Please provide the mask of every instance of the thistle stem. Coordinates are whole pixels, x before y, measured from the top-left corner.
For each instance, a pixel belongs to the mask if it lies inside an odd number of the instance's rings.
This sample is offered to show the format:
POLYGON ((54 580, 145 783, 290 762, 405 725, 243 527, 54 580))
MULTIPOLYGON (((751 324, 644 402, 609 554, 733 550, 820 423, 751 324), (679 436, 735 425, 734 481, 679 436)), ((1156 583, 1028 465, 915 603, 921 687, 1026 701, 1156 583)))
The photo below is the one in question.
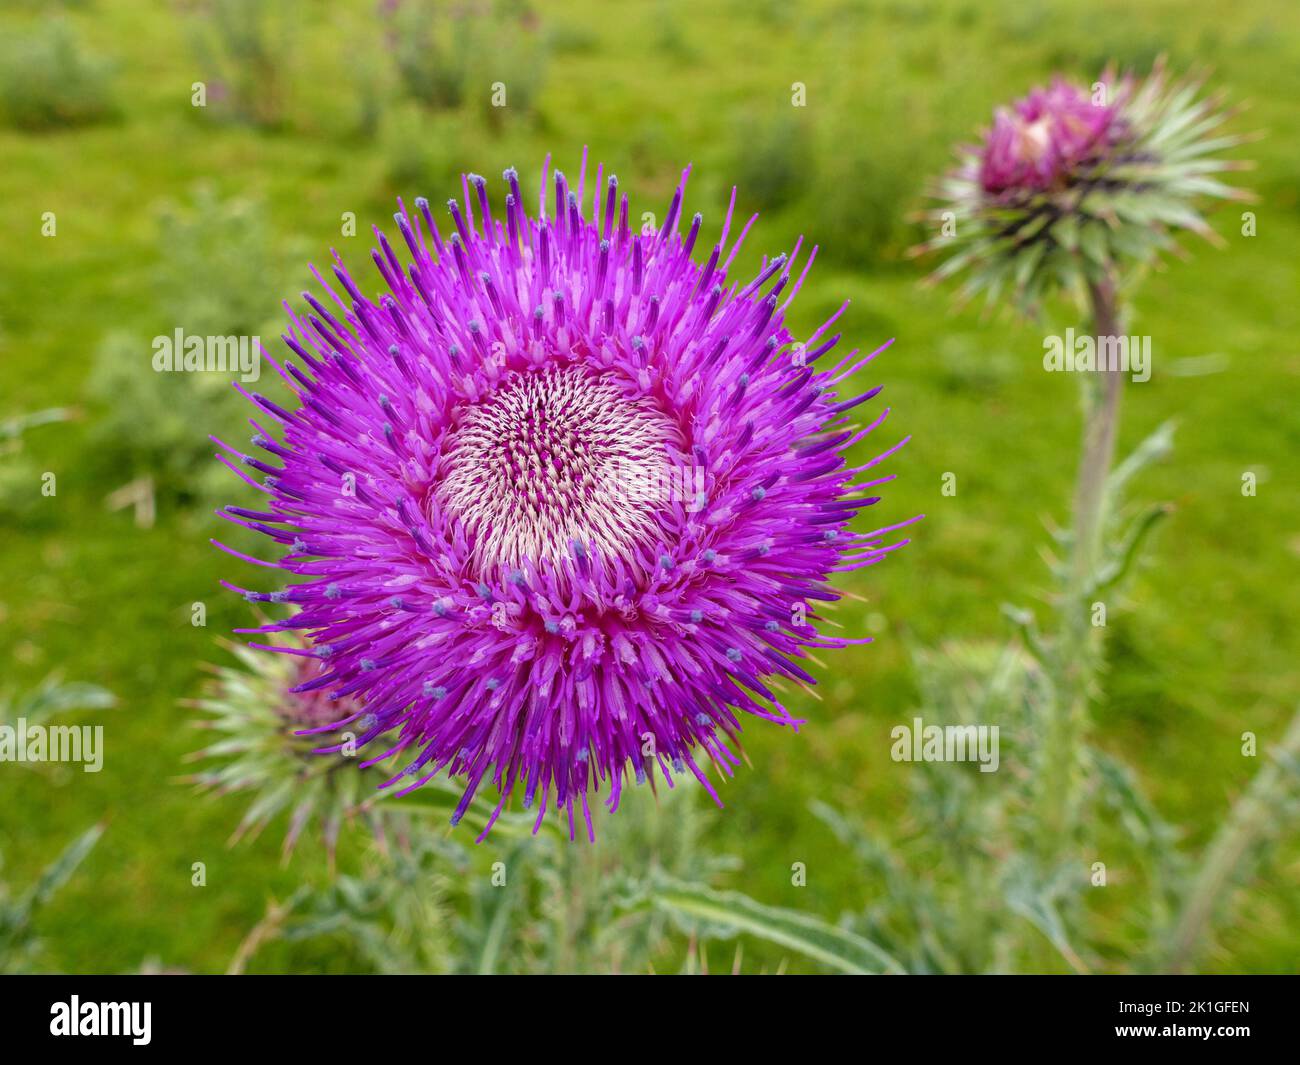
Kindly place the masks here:
MULTIPOLYGON (((1073 534, 1062 599, 1055 657, 1057 697, 1043 737, 1043 758, 1039 785, 1040 851, 1045 857, 1055 857, 1076 838, 1081 790, 1081 745, 1087 724, 1087 710, 1101 653, 1100 630, 1091 624, 1089 599, 1100 561, 1108 512, 1107 486, 1114 460, 1123 377, 1119 368, 1103 370, 1099 389, 1094 382, 1087 382, 1082 450, 1074 497, 1073 534)), ((1092 324, 1099 352, 1102 338, 1120 335, 1120 313, 1114 280, 1109 278, 1089 285, 1092 324)))
MULTIPOLYGON (((1076 484, 1072 562, 1072 587, 1077 597, 1086 594, 1097 566, 1107 509, 1106 487, 1113 464, 1124 373, 1117 367, 1103 371, 1100 395, 1089 404, 1083 450, 1076 484)), ((1099 352, 1103 350, 1102 339, 1120 336, 1119 315, 1114 283, 1109 280, 1089 285, 1089 290, 1095 338, 1099 352)))

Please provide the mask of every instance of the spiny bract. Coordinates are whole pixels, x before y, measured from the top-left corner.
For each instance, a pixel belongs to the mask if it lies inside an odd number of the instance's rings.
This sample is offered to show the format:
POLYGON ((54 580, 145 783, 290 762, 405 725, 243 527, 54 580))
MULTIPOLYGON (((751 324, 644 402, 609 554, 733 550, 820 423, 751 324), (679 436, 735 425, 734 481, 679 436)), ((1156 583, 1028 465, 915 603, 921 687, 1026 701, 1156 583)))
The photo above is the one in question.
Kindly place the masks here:
MULTIPOLYGON (((230 842, 257 835, 274 819, 288 811, 288 828, 281 848, 286 860, 311 826, 319 821, 320 833, 331 866, 342 825, 348 818, 359 816, 379 840, 385 838, 385 810, 363 808, 366 787, 377 783, 358 771, 349 750, 323 757, 308 737, 342 717, 354 715, 363 709, 356 699, 332 700, 319 688, 296 694, 290 687, 315 678, 323 664, 308 655, 277 659, 231 644, 239 665, 215 667, 201 697, 192 703, 206 715, 193 723, 216 733, 212 743, 189 758, 203 761, 203 767, 189 778, 203 791, 215 794, 241 793, 251 801, 230 842)), ((308 646, 293 633, 275 633, 272 638, 275 648, 295 653, 308 646)))

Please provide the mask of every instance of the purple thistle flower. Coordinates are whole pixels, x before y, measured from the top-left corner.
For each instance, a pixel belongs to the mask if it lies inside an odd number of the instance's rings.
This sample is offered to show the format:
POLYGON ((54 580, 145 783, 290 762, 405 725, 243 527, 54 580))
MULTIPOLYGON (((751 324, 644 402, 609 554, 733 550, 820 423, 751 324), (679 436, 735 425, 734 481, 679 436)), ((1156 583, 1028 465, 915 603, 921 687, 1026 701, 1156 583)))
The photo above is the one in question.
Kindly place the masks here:
POLYGON ((1058 76, 1047 89, 1037 88, 1009 109, 999 108, 983 148, 980 169, 980 184, 985 192, 996 195, 1011 190, 1043 191, 1068 180, 1082 165, 1101 156, 1114 136, 1118 107, 1096 101, 1058 76))
POLYGON ((304 629, 325 666, 321 676, 297 687, 364 701, 357 746, 393 731, 396 741, 362 765, 398 755, 404 767, 388 781, 401 795, 444 771, 466 781, 455 824, 486 778, 500 794, 493 820, 513 794, 538 807, 538 826, 549 808, 589 820, 588 793, 606 788, 611 810, 630 781, 691 774, 718 800, 700 762, 732 774, 743 714, 798 727, 767 681, 808 683, 807 650, 870 642, 818 635, 815 602, 837 600, 830 576, 875 563, 908 541, 889 542, 898 525, 868 533, 850 531, 856 513, 878 501, 876 465, 906 442, 861 465, 847 468, 845 452, 883 422, 888 410, 858 429, 852 410, 880 389, 849 399, 839 391, 877 352, 829 361, 840 311, 799 345, 784 318, 817 252, 794 274, 802 240, 745 284, 726 277, 750 223, 729 247, 735 193, 716 246, 696 260, 702 217, 679 228, 687 170, 660 230, 640 234, 629 227, 629 201, 600 167, 588 200, 585 156, 576 187, 544 166, 538 218, 528 217, 513 168, 503 209, 490 203, 484 178, 467 175, 444 234, 426 200, 394 216, 410 259, 405 265, 382 232, 372 258, 389 291, 376 302, 366 297, 336 258, 335 285, 316 275, 341 312, 304 293, 309 310, 284 338, 297 361, 277 366, 300 403, 292 412, 257 394, 248 398, 283 427, 283 443, 253 420, 265 461, 221 445, 266 479, 260 484, 223 455, 221 461, 271 497, 267 511, 228 508, 222 515, 291 547, 277 566, 302 580, 277 593, 245 595, 291 603, 297 614, 254 631, 304 629))
POLYGON ((1248 165, 1221 154, 1247 138, 1222 130, 1232 115, 1217 95, 1201 96, 1199 80, 1172 81, 1161 62, 1144 78, 1104 71, 1090 94, 1058 78, 997 114, 982 143, 959 146, 957 166, 932 186, 934 236, 911 251, 915 254, 943 251, 947 258, 929 275, 932 282, 963 274, 961 301, 983 292, 991 305, 1004 293, 1022 310, 1034 314, 1048 294, 1061 290, 1086 305, 1090 286, 1112 286, 1122 270, 1146 268, 1175 247, 1175 234, 1185 229, 1215 241, 1217 237, 1201 213, 1206 202, 1251 199, 1248 193, 1226 184, 1220 176, 1248 165))

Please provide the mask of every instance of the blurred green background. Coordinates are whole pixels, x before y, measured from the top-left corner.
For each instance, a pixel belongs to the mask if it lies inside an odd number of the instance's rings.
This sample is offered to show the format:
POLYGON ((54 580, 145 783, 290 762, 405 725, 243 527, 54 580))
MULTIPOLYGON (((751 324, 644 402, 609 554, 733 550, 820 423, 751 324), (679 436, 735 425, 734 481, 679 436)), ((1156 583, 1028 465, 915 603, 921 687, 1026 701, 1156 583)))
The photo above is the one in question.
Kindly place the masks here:
MULTIPOLYGON (((206 433, 241 423, 237 397, 148 370, 149 338, 173 331, 278 334, 279 303, 300 293, 336 247, 372 294, 369 225, 390 226, 396 196, 445 201, 466 169, 495 177, 515 164, 531 200, 544 154, 575 175, 583 146, 617 174, 634 208, 662 216, 682 166, 694 164, 687 203, 716 235, 733 183, 743 212, 761 211, 740 273, 804 235, 823 249, 793 312, 792 329, 808 331, 848 298, 845 338, 864 349, 898 338, 857 384, 883 384, 892 415, 871 446, 911 436, 875 516, 891 521, 927 514, 905 551, 842 582, 856 594, 836 616, 877 643, 837 654, 821 676, 821 699, 791 705, 810 724, 796 736, 756 721, 747 731, 748 767, 723 789, 726 810, 704 813, 706 846, 740 861, 721 884, 832 920, 886 889, 861 871, 807 806, 814 797, 905 842, 908 765, 891 762, 889 729, 908 718, 918 696, 906 645, 1004 634, 1000 603, 1029 602, 1047 585, 1042 521, 1066 516, 1079 436, 1075 380, 1041 372, 1042 335, 1077 323, 1067 307, 1050 308, 1045 326, 950 308, 949 293, 923 290, 905 251, 921 234, 910 220, 926 180, 1004 102, 1059 69, 1088 83, 1109 60, 1144 70, 1163 52, 1175 70, 1205 65, 1232 101, 1250 104, 1233 128, 1265 135, 1239 154, 1256 159, 1257 235, 1244 238, 1235 206, 1211 218, 1227 246, 1200 245, 1143 283, 1134 330, 1155 337, 1155 375, 1128 392, 1121 444, 1130 446, 1169 416, 1180 421, 1175 453, 1137 488, 1177 507, 1111 624, 1108 689, 1095 714, 1097 741, 1132 764, 1159 808, 1201 845, 1257 765, 1240 754, 1242 731, 1274 739, 1300 696, 1300 493, 1296 491, 1300 209, 1300 12, 1291 0, 1015 3, 726 0, 712 2, 435 4, 436 19, 413 18, 411 4, 331 0, 264 3, 5 2, 0 20, 0 419, 52 407, 76 407, 73 420, 30 429, 0 482, 0 688, 29 689, 53 671, 110 688, 119 706, 72 720, 106 725, 104 772, 0 766, 2 878, 24 884, 84 827, 107 817, 107 834, 40 923, 50 968, 126 972, 150 958, 191 971, 222 971, 271 896, 284 897, 320 856, 306 852, 282 868, 276 834, 227 850, 240 801, 200 801, 178 780, 200 740, 179 700, 195 694, 204 661, 225 660, 213 638, 249 621, 248 606, 216 583, 249 579, 248 569, 210 548, 212 505, 248 497, 211 459, 206 433), (106 497, 143 476, 153 477, 157 520, 146 529, 106 497), (207 862, 208 888, 190 886, 191 862, 207 862), (508 106, 490 107, 492 82, 506 83, 508 106), (791 886, 791 863, 807 864, 807 887, 791 886), (57 496, 39 494, 44 471, 57 473, 57 496), (192 603, 206 603, 207 627, 191 626, 192 603), (1258 495, 1242 497, 1242 473, 1258 475, 1258 495), (957 496, 940 495, 945 472, 957 474, 957 496), (207 107, 192 106, 194 82, 206 83, 207 107), (806 85, 806 107, 791 106, 793 83, 806 85), (356 214, 356 236, 341 235, 343 213, 356 214), (44 213, 54 212, 58 234, 42 236, 44 213)), ((1300 970, 1300 850, 1292 840, 1244 895, 1199 968, 1226 972, 1300 970)), ((1100 907, 1116 968, 1136 931, 1124 925, 1128 881, 1120 862, 1100 907)), ((258 957, 258 969, 336 969, 347 964, 315 947, 275 944, 258 957)), ((749 956, 774 968, 783 953, 758 945, 749 956)))

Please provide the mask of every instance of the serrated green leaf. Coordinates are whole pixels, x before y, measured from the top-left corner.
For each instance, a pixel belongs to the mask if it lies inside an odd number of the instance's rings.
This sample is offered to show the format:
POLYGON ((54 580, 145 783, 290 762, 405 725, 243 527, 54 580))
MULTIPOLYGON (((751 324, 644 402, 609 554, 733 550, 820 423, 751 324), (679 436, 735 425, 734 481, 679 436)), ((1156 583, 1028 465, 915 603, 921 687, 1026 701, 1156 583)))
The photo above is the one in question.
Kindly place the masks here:
POLYGON ((905 973, 903 966, 879 946, 862 937, 812 916, 791 910, 767 906, 739 892, 715 890, 701 885, 660 878, 651 892, 651 904, 691 924, 698 923, 739 933, 749 934, 794 951, 812 960, 841 972, 854 974, 905 973))

